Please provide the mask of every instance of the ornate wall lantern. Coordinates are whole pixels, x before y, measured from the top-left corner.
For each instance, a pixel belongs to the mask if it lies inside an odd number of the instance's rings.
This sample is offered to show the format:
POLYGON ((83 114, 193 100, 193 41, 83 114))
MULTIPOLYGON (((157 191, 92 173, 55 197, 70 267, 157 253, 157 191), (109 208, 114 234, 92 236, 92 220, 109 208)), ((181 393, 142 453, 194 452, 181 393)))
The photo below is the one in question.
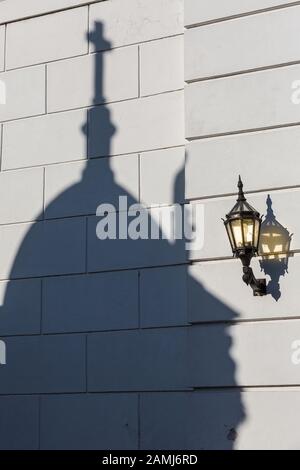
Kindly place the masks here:
POLYGON ((253 289, 253 294, 256 296, 261 296, 266 295, 266 279, 256 279, 250 266, 252 257, 257 255, 259 244, 261 223, 262 221, 260 215, 246 200, 243 190, 243 184, 240 176, 239 178, 238 185, 239 190, 237 202, 231 210, 226 216, 226 220, 224 222, 232 249, 233 255, 241 259, 243 267, 243 281, 253 289))

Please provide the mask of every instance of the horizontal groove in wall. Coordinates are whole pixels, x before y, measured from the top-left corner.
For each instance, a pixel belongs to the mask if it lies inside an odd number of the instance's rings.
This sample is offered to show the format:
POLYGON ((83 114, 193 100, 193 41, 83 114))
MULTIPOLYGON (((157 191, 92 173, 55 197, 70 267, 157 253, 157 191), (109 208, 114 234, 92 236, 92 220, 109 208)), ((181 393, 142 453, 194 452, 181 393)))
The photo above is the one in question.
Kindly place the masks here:
POLYGON ((46 116, 51 113, 44 112, 40 113, 26 116, 23 116, 19 118, 16 118, 5 120, 0 121, 1 124, 3 124, 3 126, 7 123, 15 122, 20 121, 26 120, 28 119, 32 119, 46 116))
MULTIPOLYGON (((102 103, 83 106, 79 107, 64 109, 56 111, 49 112, 45 112, 38 114, 30 115, 23 117, 6 120, 0 121, 3 125, 21 121, 26 121, 30 119, 33 119, 41 117, 50 116, 78 111, 83 110, 89 111, 89 110, 114 104, 125 103, 134 101, 138 101, 164 95, 167 95, 184 91, 184 88, 180 88, 178 89, 170 90, 143 96, 130 98, 114 101, 107 101, 102 103)), ((0 76, 1 79, 1 73, 0 76)), ((145 150, 142 151, 145 152, 145 150)), ((133 153, 139 153, 138 152, 133 153)))
POLYGON ((285 384, 283 385, 273 385, 265 386, 267 385, 259 386, 261 385, 245 386, 240 385, 234 386, 206 387, 194 387, 192 391, 204 391, 202 392, 210 391, 214 391, 219 392, 226 391, 255 392, 253 391, 262 392, 266 392, 271 390, 274 391, 282 391, 285 389, 291 391, 295 391, 300 392, 300 384, 295 384, 289 385, 285 384))
POLYGON ((187 327, 194 326, 210 326, 212 327, 216 325, 225 325, 229 326, 256 324, 262 324, 266 323, 268 324, 283 321, 295 320, 300 321, 300 311, 299 316, 279 317, 263 317, 259 318, 257 317, 241 319, 237 318, 238 319, 226 320, 214 320, 210 321, 206 320, 202 321, 190 321, 190 325, 187 327))
MULTIPOLYGON (((166 264, 154 265, 156 266, 150 265, 140 266, 119 268, 113 269, 89 271, 85 271, 73 273, 51 274, 52 275, 36 276, 21 277, 11 278, 6 278, 0 279, 0 283, 2 282, 15 281, 27 280, 40 279, 57 278, 64 277, 71 277, 84 275, 103 274, 108 273, 125 272, 130 271, 148 270, 162 268, 166 268, 182 266, 187 266, 192 264, 192 262, 187 261, 182 263, 177 262, 166 264)), ((226 259, 232 259, 231 257, 226 259)))
POLYGON ((275 10, 279 10, 293 7, 298 6, 300 5, 300 1, 296 1, 292 3, 286 3, 279 5, 262 9, 260 9, 248 12, 241 13, 233 15, 227 16, 221 18, 217 18, 201 22, 192 23, 190 24, 186 24, 185 27, 186 29, 190 29, 208 25, 222 22, 227 21, 236 20, 234 19, 242 18, 268 12, 271 12, 275 10))
MULTIPOLYGON (((183 145, 176 145, 178 146, 165 147, 156 149, 152 149, 140 151, 136 151, 128 153, 118 154, 101 157, 92 157, 91 159, 87 158, 82 158, 78 160, 70 160, 66 161, 58 162, 36 165, 26 166, 24 167, 10 168, 2 170, 2 173, 12 172, 17 171, 28 170, 34 168, 41 168, 41 167, 45 168, 54 166, 71 164, 78 163, 83 163, 91 160, 94 161, 105 158, 123 157, 130 156, 138 154, 142 155, 146 153, 153 153, 158 151, 174 149, 186 147, 183 145)), ((90 214, 85 214, 88 215, 90 214)))
MULTIPOLYGON (((96 217, 96 207, 94 212, 90 212, 79 214, 64 216, 59 216, 47 217, 43 214, 47 209, 47 205, 44 209, 43 213, 39 214, 37 218, 33 219, 14 222, 4 223, 0 223, 0 228, 3 227, 23 225, 31 225, 36 224, 42 222, 46 222, 67 220, 77 218, 96 217)), ((184 202, 178 203, 174 203, 176 202, 170 204, 166 203, 160 203, 162 204, 157 203, 152 205, 143 204, 142 202, 136 201, 138 203, 145 209, 149 211, 151 209, 159 209, 172 208, 175 204, 182 206, 188 204, 184 202)), ((121 211, 116 209, 115 213, 118 214, 128 211, 125 210, 121 211)), ((77 160, 76 163, 82 163, 82 160, 77 160)), ((35 168, 34 166, 29 168, 35 168)), ((15 171, 14 169, 9 171, 15 171)), ((69 162, 65 163, 68 164, 69 162)))
MULTIPOLYGON (((200 258, 193 258, 192 263, 192 264, 199 263, 204 263, 218 261, 224 261, 236 259, 230 256, 222 256, 218 257, 200 258)), ((289 253, 290 256, 300 253, 300 249, 296 249, 298 250, 291 250, 289 253)), ((260 259, 260 257, 257 258, 260 259)), ((188 264, 187 262, 186 264, 188 264)))
POLYGON ((152 94, 122 99, 116 100, 110 100, 102 102, 103 103, 89 105, 78 107, 64 109, 55 111, 51 111, 46 114, 48 115, 52 115, 59 114, 71 111, 82 110, 82 109, 89 110, 91 109, 109 105, 114 104, 123 103, 140 100, 153 97, 158 96, 174 93, 181 91, 185 91, 183 87, 179 88, 152 94))
POLYGON ((0 335, 1 338, 9 338, 40 337, 42 333, 42 335, 46 337, 60 336, 81 335, 98 335, 99 333, 103 334, 116 333, 123 333, 136 331, 137 332, 142 331, 157 330, 182 329, 187 328, 193 325, 183 324, 181 325, 167 325, 143 327, 124 328, 120 329, 120 328, 111 329, 87 330, 67 332, 50 332, 52 333, 44 332, 40 333, 18 334, 8 334, 0 335))
POLYGON ((185 83, 188 85, 190 84, 209 81, 238 76, 242 75, 251 74, 272 70, 283 68, 300 64, 300 59, 296 61, 295 61, 277 64, 268 65, 268 66, 254 68, 241 70, 236 72, 229 73, 198 78, 189 80, 190 79, 185 79, 185 83))
POLYGON ((257 128, 245 129, 227 132, 221 133, 212 134, 196 136, 194 137, 186 137, 186 140, 189 142, 206 139, 210 139, 219 137, 223 137, 233 135, 237 135, 249 133, 261 132, 270 130, 281 129, 285 128, 296 127, 300 125, 300 121, 295 123, 290 123, 272 126, 257 128))
POLYGON ((49 332, 20 334, 6 334, 0 335, 1 339, 10 338, 19 338, 40 337, 42 335, 46 337, 66 336, 75 335, 73 336, 84 335, 92 335, 116 333, 151 331, 155 330, 158 331, 174 329, 189 329, 196 326, 199 327, 210 327, 212 328, 216 326, 223 325, 229 328, 232 326, 241 326, 255 324, 271 324, 281 322, 300 321, 300 314, 299 316, 285 317, 273 317, 253 318, 229 320, 198 321, 195 321, 183 324, 171 325, 149 326, 140 326, 129 328, 122 328, 102 329, 75 331, 49 332))
MULTIPOLYGON (((207 196, 191 198, 184 202, 162 203, 148 204, 140 202, 141 206, 146 210, 171 208, 175 205, 179 205, 182 207, 191 203, 205 203, 206 201, 227 199, 238 196, 236 192, 235 193, 219 194, 211 196, 207 196)), ((96 217, 96 211, 94 212, 90 212, 65 216, 50 217, 46 217, 41 214, 39 214, 37 218, 28 220, 5 223, 0 223, 0 228, 3 227, 23 225, 29 225, 46 222, 67 220, 77 218, 92 217, 96 217)), ((248 191, 244 191, 245 195, 253 195, 268 192, 288 192, 289 190, 300 189, 300 184, 295 186, 283 186, 279 188, 266 188, 258 190, 248 191)), ((74 163, 82 163, 87 160, 78 160, 76 161, 49 165, 49 166, 58 165, 66 165, 74 163)), ((22 169, 14 169, 10 170, 1 171, 0 176, 6 172, 22 171, 22 169)), ((123 211, 116 210, 116 214, 118 214, 123 211)), ((28 167, 32 169, 37 167, 28 167)), ((24 171, 29 170, 26 167, 24 171)), ((115 157, 107 157, 111 159, 115 157)), ((46 206, 44 210, 48 210, 46 206)))
POLYGON ((197 387, 185 389, 159 390, 142 390, 134 391, 130 390, 122 391, 104 391, 62 392, 34 393, 6 394, 0 393, 0 397, 19 397, 23 396, 25 397, 29 396, 38 397, 40 394, 44 397, 56 395, 58 396, 62 395, 66 396, 79 395, 84 396, 93 395, 103 395, 112 394, 116 395, 121 394, 138 394, 136 393, 145 394, 170 394, 187 393, 191 395, 195 393, 205 393, 209 390, 215 392, 229 392, 231 391, 244 393, 245 392, 269 392, 270 390, 275 391, 284 391, 284 389, 291 391, 300 392, 300 385, 296 385, 266 386, 250 386, 244 387, 238 385, 234 387, 229 386, 227 387, 215 387, 199 388, 197 387))
POLYGON ((77 55, 72 55, 67 57, 51 60, 44 62, 38 62, 33 64, 14 67, 1 71, 1 73, 25 69, 36 66, 50 64, 54 64, 60 62, 67 61, 71 59, 75 59, 81 57, 92 56, 103 53, 107 53, 118 50, 134 46, 146 44, 156 42, 167 39, 170 39, 183 36, 183 33, 160 37, 153 39, 121 45, 115 46, 110 47, 109 49, 93 51, 89 51, 85 53, 77 55))
POLYGON ((58 59, 50 60, 43 62, 39 62, 27 65, 24 65, 16 67, 12 67, 1 72, 1 74, 16 71, 27 69, 32 67, 50 64, 64 61, 88 56, 88 55, 90 55, 88 52, 86 53, 74 55, 70 55, 70 56, 58 59))
MULTIPOLYGON (((13 281, 31 280, 38 279, 58 278, 63 277, 71 277, 85 275, 101 274, 121 272, 129 272, 143 270, 151 270, 165 268, 169 268, 183 266, 190 266, 201 263, 212 263, 217 261, 228 262, 236 259, 231 256, 226 256, 222 257, 196 258, 182 262, 177 262, 165 264, 137 266, 133 267, 128 267, 102 270, 100 269, 92 271, 86 271, 71 273, 66 273, 52 274, 41 276, 29 276, 25 277, 5 278, 0 279, 0 283, 4 282, 13 281)), ((291 256, 300 254, 300 249, 298 250, 292 250, 289 252, 291 256)))
MULTIPOLYGON (((253 195, 263 193, 272 192, 279 192, 292 190, 296 189, 300 189, 300 184, 298 185, 289 185, 277 187, 268 187, 260 189, 245 191, 244 192, 245 195, 253 195)), ((190 203, 188 202, 194 203, 199 201, 200 202, 205 203, 205 201, 236 197, 237 193, 235 191, 234 193, 214 194, 216 195, 209 196, 205 196, 190 198, 186 200, 186 204, 190 203)))
POLYGON ((194 389, 191 387, 187 388, 180 388, 176 389, 172 388, 168 389, 149 389, 129 390, 125 389, 116 391, 117 390, 95 391, 76 391, 72 392, 68 391, 64 392, 45 392, 39 393, 41 392, 29 393, 21 393, 5 394, 0 392, 0 397, 18 397, 22 396, 26 397, 28 396, 32 396, 36 397, 41 396, 45 397, 50 396, 60 396, 85 395, 83 396, 92 395, 106 395, 110 394, 119 395, 143 393, 193 393, 194 389))
POLYGON ((93 157, 89 159, 84 157, 76 160, 71 160, 59 162, 49 163, 43 163, 39 165, 24 166, 20 167, 3 169, 2 172, 9 172, 19 170, 23 170, 27 169, 44 167, 46 168, 51 166, 76 163, 85 162, 92 160, 92 161, 105 158, 124 157, 133 155, 140 154, 155 152, 159 151, 179 148, 183 148, 185 145, 176 145, 174 146, 154 148, 139 151, 141 150, 135 150, 137 151, 110 155, 93 157))
MULTIPOLYGON (((34 3, 37 5, 39 4, 39 9, 40 10, 36 11, 36 7, 31 7, 31 12, 19 13, 16 6, 14 6, 15 10, 13 13, 9 13, 8 10, 12 6, 8 5, 0 6, 0 12, 2 16, 0 19, 0 25, 12 23, 43 16, 69 10, 72 9, 79 8, 95 3, 99 3, 102 1, 108 1, 106 0, 70 0, 68 5, 61 7, 50 8, 41 7, 42 0, 38 0, 34 3), (7 9, 5 13, 5 8, 7 9)), ((29 9, 30 5, 28 6, 29 3, 33 3, 32 0, 19 0, 21 5, 27 4, 25 8, 29 9)), ((10 0, 6 3, 9 4, 10 0)))

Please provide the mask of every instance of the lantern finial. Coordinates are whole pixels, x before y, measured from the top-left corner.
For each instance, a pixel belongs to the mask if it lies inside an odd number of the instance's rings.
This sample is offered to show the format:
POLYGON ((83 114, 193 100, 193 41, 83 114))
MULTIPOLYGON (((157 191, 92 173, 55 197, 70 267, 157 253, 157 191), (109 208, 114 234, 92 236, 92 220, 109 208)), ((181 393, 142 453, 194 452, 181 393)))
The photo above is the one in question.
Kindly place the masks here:
POLYGON ((239 190, 238 195, 238 199, 236 200, 240 201, 244 201, 246 200, 243 190, 243 183, 240 175, 239 174, 238 187, 239 190))

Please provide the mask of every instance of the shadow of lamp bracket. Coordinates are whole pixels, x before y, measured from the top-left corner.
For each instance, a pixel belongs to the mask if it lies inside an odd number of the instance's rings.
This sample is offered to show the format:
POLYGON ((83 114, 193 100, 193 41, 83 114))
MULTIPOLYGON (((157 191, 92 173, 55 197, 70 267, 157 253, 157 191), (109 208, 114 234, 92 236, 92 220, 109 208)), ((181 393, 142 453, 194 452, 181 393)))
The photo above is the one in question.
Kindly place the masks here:
POLYGON ((241 259, 243 267, 243 281, 252 288, 254 296, 261 296, 266 295, 266 279, 256 279, 256 278, 250 265, 252 257, 257 255, 258 251, 260 232, 262 220, 260 215, 246 200, 243 190, 243 184, 240 176, 239 178, 238 187, 239 190, 237 202, 227 215, 225 220, 223 220, 225 225, 232 250, 234 256, 241 259))

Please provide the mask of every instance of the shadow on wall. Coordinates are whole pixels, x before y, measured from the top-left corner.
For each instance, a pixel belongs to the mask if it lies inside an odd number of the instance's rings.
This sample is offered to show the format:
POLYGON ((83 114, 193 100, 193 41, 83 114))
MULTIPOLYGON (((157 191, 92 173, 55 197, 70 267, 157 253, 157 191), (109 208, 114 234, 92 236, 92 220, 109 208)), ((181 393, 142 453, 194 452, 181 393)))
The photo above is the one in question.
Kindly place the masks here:
MULTIPOLYGON (((113 351, 101 358, 87 358, 99 366, 96 391, 140 391, 153 390, 153 394, 147 394, 149 399, 143 402, 146 409, 141 409, 142 446, 149 448, 182 448, 233 449, 238 438, 238 428, 245 418, 241 396, 235 380, 236 366, 230 354, 232 341, 227 324, 217 326, 217 340, 210 347, 217 351, 220 361, 214 361, 214 366, 210 365, 209 351, 204 352, 205 365, 203 373, 212 377, 216 387, 220 385, 219 378, 227 371, 226 384, 232 386, 233 390, 229 398, 228 393, 200 393, 191 391, 185 394, 185 404, 169 411, 173 416, 166 416, 163 398, 166 394, 155 394, 155 390, 187 390, 193 388, 193 376, 185 377, 192 368, 193 350, 198 349, 197 337, 191 335, 191 344, 178 344, 174 352, 174 341, 169 345, 171 335, 163 336, 163 347, 153 341, 149 356, 144 358, 145 350, 135 351, 134 362, 128 347, 128 331, 121 332, 118 337, 118 351, 113 351), (143 417, 150 415, 155 418, 148 435, 143 430, 149 429, 143 417), (179 371, 178 360, 185 363, 182 377, 178 377, 179 371), (180 426, 167 425, 176 417, 180 418, 180 426), (109 375, 108 370, 113 370, 113 378, 109 375), (151 367, 145 367, 150 361, 151 367), (194 401, 196 394, 199 399, 194 401)), ((186 259, 185 240, 178 240, 174 243, 161 239, 162 232, 159 227, 160 240, 100 240, 96 238, 96 217, 89 220, 89 239, 94 248, 93 258, 89 255, 87 271, 101 271, 157 265, 184 264, 186 259), (93 269, 95 258, 98 268, 93 269)), ((48 223, 42 220, 34 224, 26 235, 15 258, 10 275, 11 279, 61 274, 57 268, 57 260, 66 258, 66 252, 75 257, 73 239, 81 236, 73 230, 71 240, 64 236, 62 244, 63 225, 57 230, 53 228, 50 243, 45 243, 43 226, 48 223)), ((136 198, 116 182, 115 175, 108 158, 102 158, 101 174, 95 175, 95 158, 88 158, 81 181, 65 190, 45 208, 46 217, 70 207, 70 202, 79 200, 79 196, 93 198, 95 211, 99 203, 115 201, 116 196, 128 196, 128 205, 137 202, 136 198), (100 186, 91 186, 91 181, 98 181, 100 186), (102 200, 107 187, 107 200, 102 200)), ((53 426, 45 425, 41 443, 43 448, 89 448, 102 449, 104 445, 97 437, 97 432, 91 423, 83 434, 81 430, 83 412, 77 405, 72 417, 73 425, 61 424, 60 409, 54 409, 51 418, 53 426)), ((118 130, 112 121, 109 108, 103 104, 90 109, 88 113, 88 121, 82 128, 87 139, 89 156, 111 156, 111 142, 118 130)), ((20 383, 19 388, 15 393, 24 393, 23 388, 24 381, 32 381, 36 384, 34 393, 46 393, 42 385, 50 380, 46 376, 48 370, 40 371, 41 376, 37 378, 34 370, 30 371, 30 364, 26 364, 27 376, 24 372, 23 358, 20 353, 13 363, 8 358, 6 367, 0 368, 0 394, 2 383, 20 383), (19 382, 14 377, 23 374, 23 379, 19 382)), ((199 304, 199 310, 204 306, 211 311, 224 309, 226 321, 236 319, 236 313, 210 294, 195 280, 189 277, 190 292, 199 304)), ((105 100, 103 93, 103 59, 101 54, 95 54, 95 104, 105 100)), ((174 202, 184 202, 184 168, 182 168, 174 181, 174 202)), ((88 39, 110 46, 103 36, 103 25, 98 23, 88 39)), ((12 306, 16 303, 15 292, 8 284, 4 304, 12 306)), ((87 328, 85 323, 88 312, 82 312, 82 332, 93 331, 92 327, 87 328)), ((125 448, 127 443, 111 441, 110 448, 125 448)), ((56 366, 60 371, 61 376, 68 376, 68 371, 63 369, 63 363, 57 361, 56 366)), ((111 426, 114 426, 114 413, 119 412, 111 408, 111 426)), ((195 327, 187 325, 186 331, 191 332, 195 327)), ((10 428, 8 435, 13 436, 16 430, 10 428)), ((175 330, 161 329, 161 334, 175 330)), ((71 354, 66 343, 66 355, 71 354)), ((138 334, 143 335, 146 330, 140 330, 138 334)), ((6 437, 6 447, 10 445, 6 437)), ((7 428, 12 425, 8 421, 7 428)), ((0 443, 4 441, 0 435, 0 443)))
POLYGON ((267 286, 267 292, 277 301, 280 299, 281 295, 279 279, 288 273, 288 267, 289 257, 293 255, 290 252, 290 247, 292 236, 287 229, 277 220, 272 207, 272 200, 269 194, 266 201, 267 208, 267 212, 262 224, 261 229, 259 252, 262 257, 260 264, 261 269, 265 274, 270 276, 270 280, 267 286))

